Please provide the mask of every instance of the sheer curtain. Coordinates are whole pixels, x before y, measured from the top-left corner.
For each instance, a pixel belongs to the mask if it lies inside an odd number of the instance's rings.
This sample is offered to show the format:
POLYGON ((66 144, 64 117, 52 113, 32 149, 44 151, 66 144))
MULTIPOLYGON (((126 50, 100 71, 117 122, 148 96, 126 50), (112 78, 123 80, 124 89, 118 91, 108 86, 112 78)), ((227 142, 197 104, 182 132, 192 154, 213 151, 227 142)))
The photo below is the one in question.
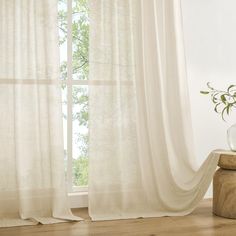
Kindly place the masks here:
POLYGON ((24 0, 1 0, 0 7, 0 109, 0 183, 0 227, 37 224, 39 222, 45 224, 60 222, 66 220, 79 220, 71 214, 67 201, 64 176, 63 151, 62 116, 59 77, 59 57, 57 25, 57 0, 28 1, 24 0))
POLYGON ((187 87, 181 18, 181 9, 180 0, 90 0, 90 101, 89 121, 90 127, 89 211, 93 220, 104 220, 143 217, 183 215, 190 213, 203 197, 210 183, 218 161, 219 154, 214 153, 209 156, 199 169, 197 165, 193 150, 189 101, 187 87))

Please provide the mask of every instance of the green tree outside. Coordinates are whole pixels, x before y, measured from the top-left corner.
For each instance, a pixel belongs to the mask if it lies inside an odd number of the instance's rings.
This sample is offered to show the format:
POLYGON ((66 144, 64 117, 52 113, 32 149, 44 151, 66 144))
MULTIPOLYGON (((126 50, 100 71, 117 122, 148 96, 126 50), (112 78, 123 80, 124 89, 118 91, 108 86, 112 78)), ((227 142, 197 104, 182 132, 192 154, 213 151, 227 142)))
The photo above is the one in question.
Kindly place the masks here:
MULTIPOLYGON (((78 131, 74 135, 73 139, 78 148, 78 155, 73 158, 73 185, 78 186, 84 186, 88 185, 88 86, 79 86, 75 85, 72 90, 73 106, 79 109, 73 109, 73 124, 77 125, 75 130, 78 131)), ((88 0, 73 0, 72 11, 72 67, 73 79, 78 80, 88 80, 89 65, 88 61, 89 39, 89 23, 88 4, 88 0)), ((66 51, 67 35, 67 0, 58 0, 58 20, 60 40, 60 47, 66 51)), ((67 63, 66 58, 61 61, 60 72, 61 70, 61 80, 67 80, 67 63)), ((66 91, 66 85, 61 88, 66 91)), ((67 119, 66 114, 63 114, 64 119, 67 119)))

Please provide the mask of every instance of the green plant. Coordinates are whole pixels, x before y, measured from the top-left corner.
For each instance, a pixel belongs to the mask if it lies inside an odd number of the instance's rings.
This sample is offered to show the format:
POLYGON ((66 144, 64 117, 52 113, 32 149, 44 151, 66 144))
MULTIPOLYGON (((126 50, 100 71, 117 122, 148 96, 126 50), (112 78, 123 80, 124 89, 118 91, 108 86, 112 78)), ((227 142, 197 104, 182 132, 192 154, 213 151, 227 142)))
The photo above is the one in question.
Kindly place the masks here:
POLYGON ((233 108, 236 108, 236 85, 230 85, 225 91, 223 90, 218 90, 214 88, 210 85, 210 82, 207 83, 208 90, 204 91, 200 91, 200 93, 206 95, 210 95, 212 101, 214 105, 214 111, 219 114, 221 115, 222 120, 226 121, 225 120, 225 116, 226 114, 229 115, 233 108))

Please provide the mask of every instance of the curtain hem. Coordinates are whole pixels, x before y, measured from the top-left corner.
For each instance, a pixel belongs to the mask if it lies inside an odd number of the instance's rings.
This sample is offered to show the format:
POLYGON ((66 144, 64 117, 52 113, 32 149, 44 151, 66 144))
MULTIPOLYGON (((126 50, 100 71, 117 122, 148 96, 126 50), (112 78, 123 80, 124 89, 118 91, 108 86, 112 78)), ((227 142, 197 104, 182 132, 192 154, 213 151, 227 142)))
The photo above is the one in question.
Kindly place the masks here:
POLYGON ((71 215, 73 216, 57 217, 33 217, 29 219, 10 218, 5 218, 0 220, 0 228, 8 227, 25 226, 33 226, 39 224, 47 225, 48 224, 53 224, 70 222, 77 221, 82 221, 83 219, 79 217, 75 216, 71 215))

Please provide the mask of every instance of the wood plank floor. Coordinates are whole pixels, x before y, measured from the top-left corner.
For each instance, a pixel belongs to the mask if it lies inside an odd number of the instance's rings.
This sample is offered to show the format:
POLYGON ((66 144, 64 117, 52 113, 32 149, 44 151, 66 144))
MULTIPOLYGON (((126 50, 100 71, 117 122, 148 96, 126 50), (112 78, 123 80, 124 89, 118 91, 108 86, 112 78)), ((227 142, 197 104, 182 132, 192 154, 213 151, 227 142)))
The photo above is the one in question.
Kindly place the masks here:
POLYGON ((42 225, 22 227, 6 228, 0 228, 0 236, 85 236, 89 235, 94 236, 120 236, 122 235, 133 236, 199 236, 203 235, 210 236, 216 235, 223 236, 236 236, 236 220, 226 219, 212 215, 211 200, 208 199, 201 202, 198 208, 190 215, 182 217, 169 217, 153 218, 129 220, 106 221, 100 222, 91 222, 86 208, 73 210, 74 214, 79 215, 85 219, 85 221, 74 223, 68 223, 49 225, 42 225))

